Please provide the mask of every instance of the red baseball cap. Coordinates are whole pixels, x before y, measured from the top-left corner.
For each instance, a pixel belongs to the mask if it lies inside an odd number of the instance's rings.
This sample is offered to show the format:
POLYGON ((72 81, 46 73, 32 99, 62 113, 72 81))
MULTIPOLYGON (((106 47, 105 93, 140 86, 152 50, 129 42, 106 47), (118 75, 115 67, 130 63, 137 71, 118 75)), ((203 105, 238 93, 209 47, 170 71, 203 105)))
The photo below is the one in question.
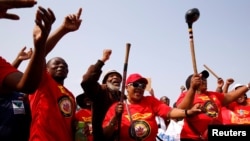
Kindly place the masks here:
POLYGON ((141 82, 147 84, 148 83, 147 79, 143 77, 139 74, 137 73, 132 73, 134 74, 130 74, 127 79, 126 81, 126 85, 128 85, 130 83, 137 82, 141 82))

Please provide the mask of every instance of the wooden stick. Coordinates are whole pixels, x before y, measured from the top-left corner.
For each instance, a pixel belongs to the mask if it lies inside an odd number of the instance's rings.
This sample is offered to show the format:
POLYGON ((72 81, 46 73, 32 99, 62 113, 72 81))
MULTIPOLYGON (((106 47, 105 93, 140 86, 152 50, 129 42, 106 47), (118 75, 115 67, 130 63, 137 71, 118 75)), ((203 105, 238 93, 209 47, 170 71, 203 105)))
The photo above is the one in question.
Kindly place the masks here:
POLYGON ((190 46, 192 61, 193 69, 195 74, 199 73, 198 72, 197 70, 196 59, 195 51, 194 44, 193 33, 192 29, 192 25, 189 25, 189 32, 190 46))
POLYGON ((218 79, 221 78, 213 72, 209 67, 204 64, 203 66, 213 75, 218 79))
MULTIPOLYGON (((123 102, 124 101, 125 87, 126 80, 127 74, 128 62, 129 56, 131 45, 130 43, 127 43, 126 46, 125 58, 124 65, 123 73, 122 80, 123 78, 122 82, 122 86, 121 93, 120 102, 123 102)), ((118 131, 117 139, 115 140, 120 141, 120 137, 121 123, 121 117, 122 119, 121 115, 118 120, 118 126, 117 133, 118 131)), ((125 100, 126 105, 127 107, 127 104, 125 100)))

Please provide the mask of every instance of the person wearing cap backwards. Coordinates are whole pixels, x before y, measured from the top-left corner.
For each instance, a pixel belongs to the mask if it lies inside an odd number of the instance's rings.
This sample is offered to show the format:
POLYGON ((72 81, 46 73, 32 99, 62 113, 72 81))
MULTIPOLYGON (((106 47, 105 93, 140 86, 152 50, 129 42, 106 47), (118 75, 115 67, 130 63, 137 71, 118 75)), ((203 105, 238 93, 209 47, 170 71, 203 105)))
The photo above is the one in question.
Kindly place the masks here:
POLYGON ((121 94, 120 89, 120 85, 122 81, 122 77, 120 73, 115 70, 112 70, 106 73, 103 78, 102 83, 102 84, 98 83, 98 81, 102 72, 101 68, 103 67, 105 62, 109 59, 112 52, 112 50, 108 49, 104 49, 103 52, 102 58, 98 60, 95 64, 91 65, 90 66, 87 71, 83 76, 83 78, 81 84, 82 89, 84 90, 92 102, 92 118, 93 140, 96 141, 105 141, 104 135, 103 134, 102 123, 106 113, 109 107, 115 102, 120 101, 121 94))
POLYGON ((191 109, 187 110, 172 108, 165 104, 159 100, 152 96, 144 96, 145 89, 148 82, 146 78, 137 73, 132 73, 134 74, 130 74, 126 81, 127 100, 126 98, 123 102, 118 102, 113 104, 108 111, 103 122, 103 127, 105 136, 110 139, 110 141, 117 137, 122 141, 132 141, 136 140, 151 141, 155 141, 158 130, 157 122, 154 117, 159 116, 165 119, 168 118, 179 118, 186 117, 201 111, 199 108, 199 104, 195 105, 191 109))
POLYGON ((83 93, 79 95, 76 97, 76 101, 77 105, 81 108, 77 111, 76 112, 75 116, 76 120, 76 124, 79 121, 81 121, 85 123, 85 128, 84 133, 87 137, 87 140, 89 141, 93 141, 92 130, 92 120, 91 107, 92 103, 90 99, 88 98, 86 93, 83 93))
POLYGON ((189 76, 186 81, 186 85, 187 91, 183 92, 179 97, 177 100, 176 104, 178 108, 180 108, 184 109, 189 108, 193 105, 198 103, 201 104, 202 108, 202 112, 194 116, 186 118, 184 118, 184 124, 181 133, 181 140, 207 140, 207 133, 208 125, 211 124, 221 124, 222 122, 221 108, 229 104, 248 91, 250 87, 250 83, 241 87, 234 91, 229 92, 225 94, 217 92, 211 91, 207 91, 207 79, 209 75, 208 71, 205 70, 198 74, 194 74, 189 76), (200 124, 195 124, 198 123, 200 124))

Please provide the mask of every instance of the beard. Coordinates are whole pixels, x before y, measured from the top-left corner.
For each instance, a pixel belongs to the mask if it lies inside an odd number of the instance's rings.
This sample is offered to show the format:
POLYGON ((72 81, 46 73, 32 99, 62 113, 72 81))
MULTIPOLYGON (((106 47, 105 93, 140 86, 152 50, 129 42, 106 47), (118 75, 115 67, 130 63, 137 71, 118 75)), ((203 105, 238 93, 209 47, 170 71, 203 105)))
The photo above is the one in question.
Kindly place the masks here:
POLYGON ((119 91, 120 87, 121 86, 116 86, 109 82, 106 83, 108 88, 112 91, 119 91))

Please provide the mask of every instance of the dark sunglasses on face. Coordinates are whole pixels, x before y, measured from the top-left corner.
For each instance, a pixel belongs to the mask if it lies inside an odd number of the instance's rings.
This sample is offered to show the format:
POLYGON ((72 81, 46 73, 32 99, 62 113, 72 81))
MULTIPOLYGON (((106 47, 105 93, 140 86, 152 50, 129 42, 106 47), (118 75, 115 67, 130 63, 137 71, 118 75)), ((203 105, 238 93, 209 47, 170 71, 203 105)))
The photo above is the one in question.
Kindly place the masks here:
POLYGON ((145 89, 146 88, 146 84, 137 82, 132 83, 129 84, 127 84, 133 86, 135 88, 140 88, 145 89))

